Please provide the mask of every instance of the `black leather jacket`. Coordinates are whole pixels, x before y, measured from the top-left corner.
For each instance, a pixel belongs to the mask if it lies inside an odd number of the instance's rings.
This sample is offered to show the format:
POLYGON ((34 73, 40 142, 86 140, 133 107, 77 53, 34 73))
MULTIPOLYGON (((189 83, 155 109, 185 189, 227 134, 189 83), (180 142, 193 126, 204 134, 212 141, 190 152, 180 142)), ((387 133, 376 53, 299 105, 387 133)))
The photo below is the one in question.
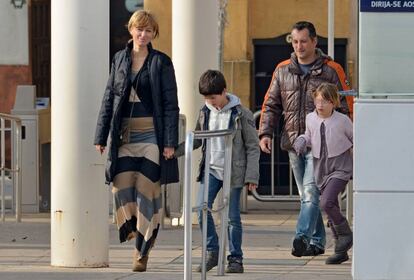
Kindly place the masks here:
MULTIPOLYGON (((149 71, 151 91, 151 96, 143 96, 143 101, 146 106, 152 106, 155 130, 160 151, 161 179, 162 184, 167 183, 178 182, 178 167, 176 159, 165 161, 162 155, 163 147, 176 147, 178 143, 178 127, 179 111, 177 93, 177 89, 174 68, 171 59, 165 54, 154 49, 149 44, 149 56, 147 61, 149 71)), ((118 149, 120 138, 122 115, 121 109, 123 104, 129 95, 131 87, 131 83, 129 78, 132 60, 131 59, 132 42, 128 42, 126 48, 116 53, 112 61, 111 70, 107 84, 98 118, 94 141, 94 145, 99 145, 106 146, 108 137, 110 134, 110 141, 105 175, 107 184, 113 181, 118 154, 118 149)))

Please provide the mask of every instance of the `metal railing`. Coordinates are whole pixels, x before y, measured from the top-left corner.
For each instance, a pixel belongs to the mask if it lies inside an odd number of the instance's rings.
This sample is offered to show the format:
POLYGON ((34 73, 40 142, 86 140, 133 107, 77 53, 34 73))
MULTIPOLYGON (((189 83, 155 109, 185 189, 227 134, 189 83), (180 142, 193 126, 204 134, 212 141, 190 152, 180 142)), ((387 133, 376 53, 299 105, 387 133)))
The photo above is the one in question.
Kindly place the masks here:
MULTIPOLYGON (((300 199, 300 195, 293 194, 293 175, 292 170, 290 164, 289 165, 289 194, 287 195, 276 195, 275 192, 275 180, 274 163, 275 159, 274 152, 275 151, 274 146, 275 141, 272 141, 271 146, 271 164, 270 162, 271 170, 271 182, 270 195, 263 195, 259 194, 256 190, 251 191, 252 194, 254 198, 260 201, 268 202, 285 201, 296 201, 300 199)), ((254 112, 254 120, 256 123, 256 120, 260 117, 261 113, 260 109, 259 111, 254 112)), ((274 136, 273 134, 273 138, 274 140, 274 136)))
POLYGON ((348 222, 352 223, 353 211, 353 182, 351 179, 346 186, 346 191, 341 195, 340 193, 341 199, 340 201, 346 199, 346 218, 348 221, 348 222))
POLYGON ((15 203, 11 203, 14 207, 15 216, 16 222, 21 222, 21 201, 22 179, 21 171, 22 161, 22 124, 21 119, 12 115, 0 113, 0 122, 1 130, 0 128, 1 137, 0 135, 1 143, 1 167, 0 165, 1 175, 1 221, 4 222, 5 220, 5 183, 6 171, 13 174, 13 189, 15 193, 15 203), (5 147, 6 143, 5 138, 6 125, 6 121, 10 122, 9 130, 11 131, 12 146, 14 152, 11 153, 12 157, 12 164, 14 167, 7 168, 5 162, 5 147))
POLYGON ((218 137, 224 137, 225 145, 224 177, 223 180, 223 198, 222 205, 215 212, 221 212, 221 221, 219 255, 217 275, 221 276, 224 275, 224 266, 227 235, 229 198, 230 190, 231 167, 233 130, 219 130, 215 131, 195 131, 187 133, 185 145, 185 171, 184 194, 184 280, 192 280, 192 212, 202 210, 202 259, 201 257, 202 270, 201 279, 206 280, 206 253, 207 231, 207 211, 214 211, 208 207, 208 192, 209 184, 210 154, 211 138, 218 137), (192 199, 191 189, 192 181, 192 154, 194 139, 206 139, 204 179, 204 187, 203 204, 192 208, 191 197, 192 199))

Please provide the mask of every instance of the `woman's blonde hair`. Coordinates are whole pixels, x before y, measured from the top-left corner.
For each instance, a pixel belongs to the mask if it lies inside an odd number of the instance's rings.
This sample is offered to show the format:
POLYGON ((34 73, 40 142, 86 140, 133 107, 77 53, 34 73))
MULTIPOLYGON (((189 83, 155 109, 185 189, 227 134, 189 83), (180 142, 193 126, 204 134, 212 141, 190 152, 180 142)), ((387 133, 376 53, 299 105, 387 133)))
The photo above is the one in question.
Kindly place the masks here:
POLYGON ((143 28, 148 26, 152 27, 152 28, 154 32, 154 38, 156 38, 159 34, 159 27, 157 22, 154 16, 151 12, 143 10, 136 10, 132 15, 129 20, 127 27, 129 31, 133 28, 143 28))
POLYGON ((337 86, 331 83, 321 83, 323 84, 319 85, 313 93, 313 98, 315 98, 319 95, 325 100, 327 100, 331 102, 335 107, 335 108, 339 107, 340 103, 340 100, 337 86))

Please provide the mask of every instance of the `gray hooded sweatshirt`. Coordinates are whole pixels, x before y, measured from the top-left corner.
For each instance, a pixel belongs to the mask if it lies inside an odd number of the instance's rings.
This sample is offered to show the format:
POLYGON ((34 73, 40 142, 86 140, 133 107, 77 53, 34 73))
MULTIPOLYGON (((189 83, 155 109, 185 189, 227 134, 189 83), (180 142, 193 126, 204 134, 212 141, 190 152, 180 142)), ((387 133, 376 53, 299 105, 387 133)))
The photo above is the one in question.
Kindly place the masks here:
MULTIPOLYGON (((229 123, 231 115, 231 108, 241 104, 240 99, 236 96, 227 92, 227 97, 229 101, 223 108, 219 110, 206 102, 206 107, 210 110, 210 114, 208 128, 210 130, 221 130, 229 128, 229 123)), ((221 181, 224 177, 224 162, 225 148, 224 137, 216 137, 211 139, 210 167, 211 174, 221 181)))

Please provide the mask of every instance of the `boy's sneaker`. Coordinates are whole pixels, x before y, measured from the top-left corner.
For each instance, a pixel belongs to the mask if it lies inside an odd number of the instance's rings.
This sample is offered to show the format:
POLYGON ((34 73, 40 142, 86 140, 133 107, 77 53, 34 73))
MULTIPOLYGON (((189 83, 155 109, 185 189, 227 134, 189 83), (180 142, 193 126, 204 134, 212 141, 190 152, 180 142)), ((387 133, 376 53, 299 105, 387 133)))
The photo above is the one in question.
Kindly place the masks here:
MULTIPOLYGON (((206 264, 206 272, 210 271, 212 268, 218 265, 218 252, 212 251, 207 251, 206 264)), ((201 264, 194 270, 197 272, 202 272, 202 264, 201 264)))
POLYGON ((243 273, 244 271, 243 263, 241 258, 236 257, 228 256, 228 262, 227 267, 225 272, 228 273, 243 273))
POLYGON ((298 257, 302 257, 308 247, 308 243, 307 242, 303 236, 296 236, 293 241, 293 247, 291 253, 293 256, 298 257))

